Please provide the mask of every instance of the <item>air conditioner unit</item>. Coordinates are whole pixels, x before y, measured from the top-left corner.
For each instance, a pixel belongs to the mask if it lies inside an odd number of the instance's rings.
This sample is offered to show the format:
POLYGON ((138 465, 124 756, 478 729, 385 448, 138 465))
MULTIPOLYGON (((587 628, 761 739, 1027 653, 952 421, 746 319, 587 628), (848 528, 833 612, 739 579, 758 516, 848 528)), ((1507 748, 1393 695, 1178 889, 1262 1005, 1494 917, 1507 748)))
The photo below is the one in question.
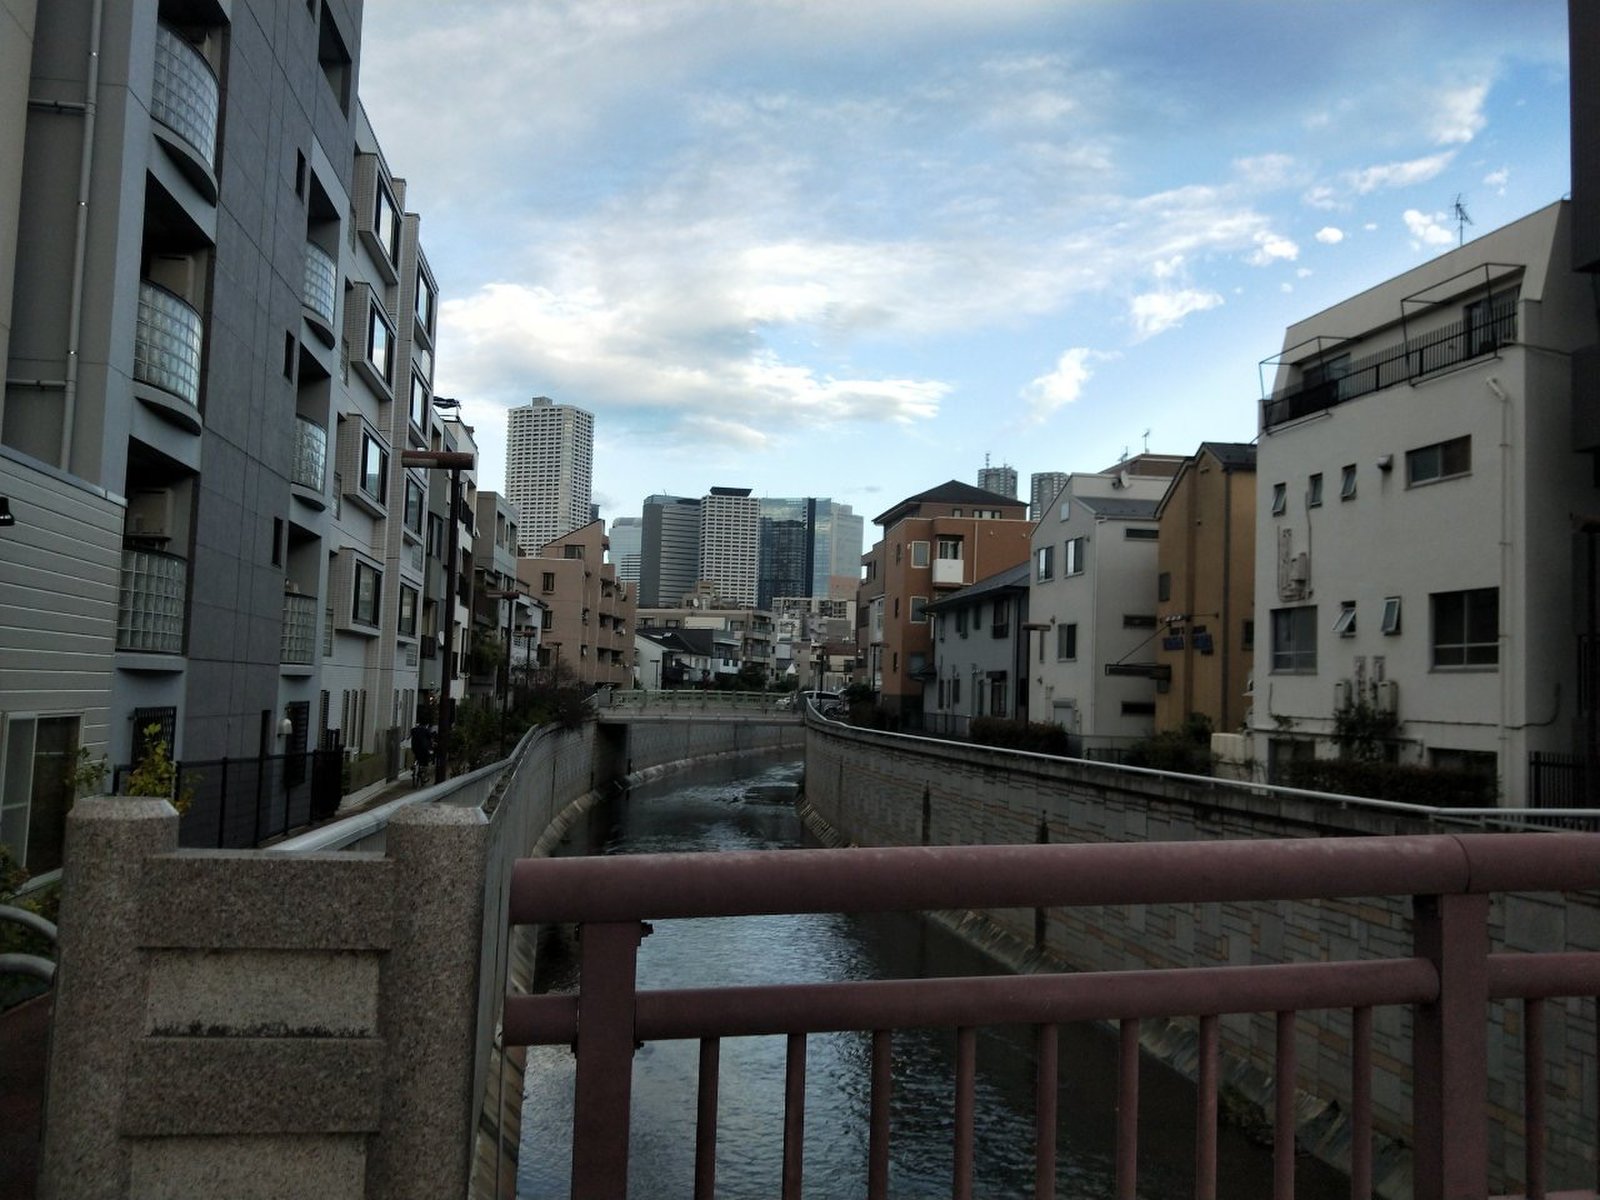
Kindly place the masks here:
POLYGON ((1398 682, 1393 680, 1383 680, 1374 684, 1374 696, 1375 706, 1379 712, 1392 715, 1398 712, 1398 682))
POLYGON ((296 595, 300 595, 300 588, 298 584, 290 580, 285 580, 283 588, 285 594, 296 595))
POLYGON ((1334 687, 1334 705, 1335 711, 1352 708, 1353 685, 1351 680, 1347 679, 1335 680, 1334 687))
POLYGON ((175 511, 173 493, 167 489, 135 489, 129 494, 124 529, 129 537, 149 540, 168 540, 173 536, 175 511))
POLYGON ((188 301, 194 297, 196 292, 196 263, 193 257, 185 255, 154 255, 150 261, 147 276, 150 281, 188 301))
POLYGON ((1300 552, 1291 559, 1289 570, 1289 581, 1303 589, 1308 582, 1310 573, 1309 556, 1308 552, 1300 552))

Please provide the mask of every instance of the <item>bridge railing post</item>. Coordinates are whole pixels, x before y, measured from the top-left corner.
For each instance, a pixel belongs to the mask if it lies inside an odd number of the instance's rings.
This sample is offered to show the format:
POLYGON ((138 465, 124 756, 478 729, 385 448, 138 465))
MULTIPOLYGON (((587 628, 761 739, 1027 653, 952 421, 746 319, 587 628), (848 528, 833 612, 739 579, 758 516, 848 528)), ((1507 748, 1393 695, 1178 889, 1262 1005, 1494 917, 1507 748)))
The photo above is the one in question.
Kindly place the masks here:
POLYGON ((1413 1070, 1414 1200, 1447 1200, 1487 1194, 1487 988, 1489 896, 1485 895, 1427 895, 1413 897, 1415 954, 1434 963, 1440 980, 1438 1000, 1414 1007, 1413 1070))
POLYGON ((648 927, 637 921, 584 924, 580 933, 580 981, 573 1133, 572 1188, 573 1196, 622 1199, 627 1193, 629 1128, 631 1105, 632 1062, 635 1048, 636 969, 638 946, 648 927))

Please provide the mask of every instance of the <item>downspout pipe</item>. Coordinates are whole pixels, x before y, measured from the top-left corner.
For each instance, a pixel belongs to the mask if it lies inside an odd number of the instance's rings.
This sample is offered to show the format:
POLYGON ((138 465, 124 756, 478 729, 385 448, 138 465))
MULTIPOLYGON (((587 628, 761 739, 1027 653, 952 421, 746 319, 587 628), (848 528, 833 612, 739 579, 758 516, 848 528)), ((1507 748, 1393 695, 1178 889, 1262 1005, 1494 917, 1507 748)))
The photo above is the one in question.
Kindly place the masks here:
POLYGON ((61 468, 70 472, 78 385, 82 315, 84 292, 89 201, 94 152, 98 90, 101 58, 104 0, 92 0, 89 41, 89 54, 83 111, 83 132, 75 225, 74 257, 72 270, 59 462, 61 468))

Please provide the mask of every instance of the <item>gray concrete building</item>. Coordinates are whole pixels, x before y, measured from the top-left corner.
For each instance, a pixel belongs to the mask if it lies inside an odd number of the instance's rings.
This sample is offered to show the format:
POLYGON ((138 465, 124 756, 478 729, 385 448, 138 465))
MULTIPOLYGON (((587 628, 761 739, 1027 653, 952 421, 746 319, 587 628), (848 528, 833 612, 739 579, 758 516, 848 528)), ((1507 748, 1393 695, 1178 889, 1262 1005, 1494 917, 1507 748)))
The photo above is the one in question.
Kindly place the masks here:
POLYGON ((692 498, 658 494, 647 497, 644 504, 639 586, 638 590, 640 607, 675 607, 693 588, 699 576, 700 522, 700 500, 692 498))
POLYGON ((401 469, 404 448, 428 445, 437 292, 418 243, 419 218, 405 212, 405 184, 390 172, 356 99, 361 0, 138 2, 131 0, 4 0, 0 10, 0 342, 7 366, 0 406, 0 490, 15 524, 0 527, 0 785, 1 839, 48 845, 76 750, 128 762, 146 725, 158 724, 181 759, 252 757, 306 748, 331 726, 359 745, 408 718, 415 694, 415 635, 404 632, 407 596, 415 610, 427 475, 401 469))

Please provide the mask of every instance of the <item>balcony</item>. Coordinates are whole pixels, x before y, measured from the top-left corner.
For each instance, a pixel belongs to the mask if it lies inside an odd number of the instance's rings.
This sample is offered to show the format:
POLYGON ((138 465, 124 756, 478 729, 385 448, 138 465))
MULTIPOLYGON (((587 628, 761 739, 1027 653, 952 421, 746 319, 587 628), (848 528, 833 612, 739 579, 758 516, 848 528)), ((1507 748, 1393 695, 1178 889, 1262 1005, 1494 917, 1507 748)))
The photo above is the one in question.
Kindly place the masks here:
POLYGON ((286 593, 283 598, 283 611, 280 644, 280 663, 287 665, 310 665, 314 660, 313 655, 316 642, 317 598, 296 593, 286 593))
POLYGON ((169 28, 162 25, 157 30, 151 115, 159 123, 158 136, 184 172, 212 204, 216 202, 215 153, 220 107, 220 91, 217 77, 203 55, 169 28))
POLYGON ((958 587, 964 584, 963 559, 954 559, 938 558, 933 561, 932 570, 932 581, 935 586, 958 587))
POLYGON ((1413 383, 1517 342, 1517 304, 1520 296, 1516 290, 1494 295, 1491 305, 1473 306, 1464 318, 1352 362, 1307 368, 1299 385, 1280 392, 1263 401, 1263 426, 1268 429, 1321 412, 1354 399, 1403 383, 1413 383))
POLYGON ((183 650, 184 610, 187 586, 187 564, 184 558, 158 551, 128 547, 123 550, 116 640, 117 650, 141 653, 181 654, 183 650))
POLYGON ((324 427, 304 417, 297 417, 291 474, 291 483, 314 494, 319 507, 325 491, 327 432, 324 427))
POLYGON ((179 296, 147 281, 141 281, 136 321, 133 372, 135 382, 155 389, 158 395, 141 397, 153 401, 158 411, 199 432, 198 403, 204 325, 199 313, 179 296), (164 401, 169 396, 180 404, 169 404, 164 401))
POLYGON ((337 267, 332 257, 318 245, 309 241, 305 247, 305 253, 302 289, 302 302, 306 314, 312 318, 312 325, 329 346, 333 346, 337 287, 337 267))

